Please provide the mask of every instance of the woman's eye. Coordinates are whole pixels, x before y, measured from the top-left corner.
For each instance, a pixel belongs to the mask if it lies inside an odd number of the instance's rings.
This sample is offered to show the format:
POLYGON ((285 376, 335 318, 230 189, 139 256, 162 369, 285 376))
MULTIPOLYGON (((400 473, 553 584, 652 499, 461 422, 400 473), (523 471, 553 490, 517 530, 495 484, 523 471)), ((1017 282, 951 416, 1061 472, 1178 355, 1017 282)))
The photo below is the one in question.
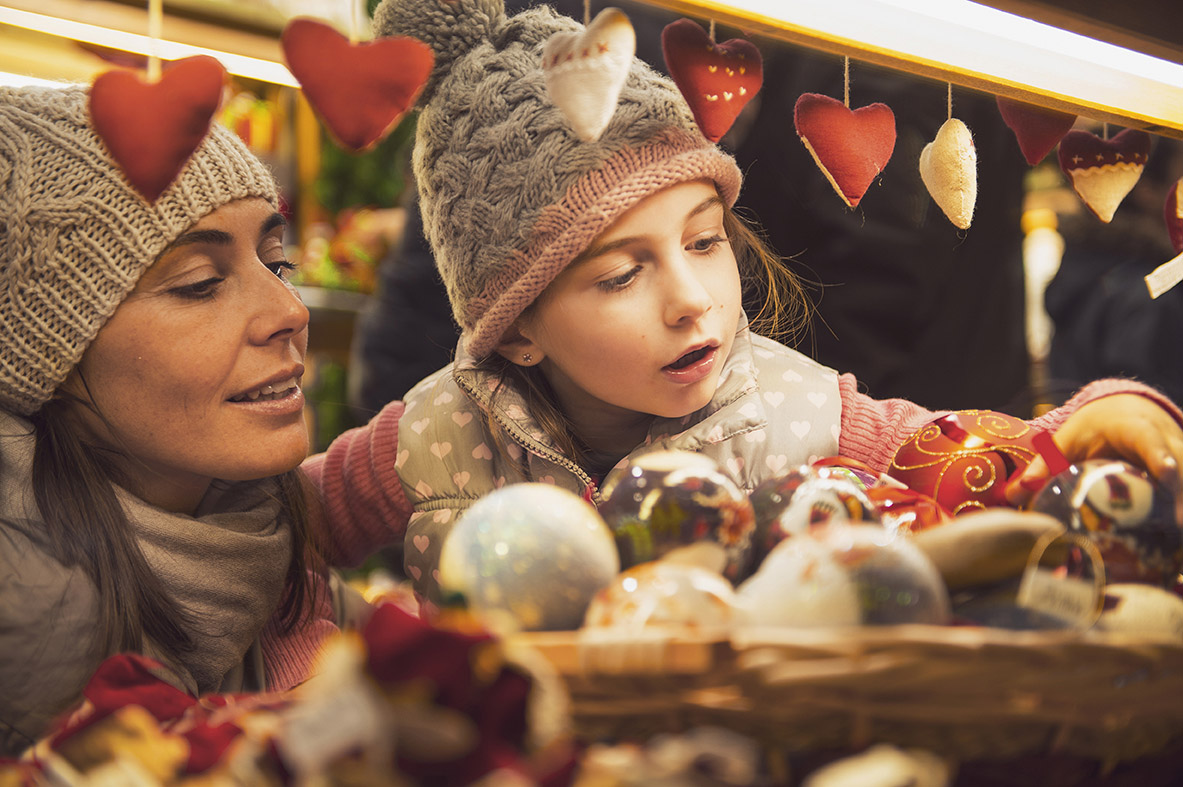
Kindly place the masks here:
POLYGON ((630 284, 641 270, 640 266, 636 265, 623 274, 599 282, 597 286, 606 291, 613 291, 622 289, 630 284))
POLYGON ((287 260, 281 260, 276 262, 266 263, 266 267, 279 278, 284 281, 288 281, 291 275, 297 268, 295 264, 287 260))
POLYGON ((727 238, 716 235, 697 239, 690 244, 689 249, 698 252, 709 252, 715 249, 718 245, 726 242, 727 238))
POLYGON ((213 277, 195 283, 174 288, 169 291, 172 295, 190 300, 204 300, 213 297, 218 287, 225 279, 221 277, 213 277))

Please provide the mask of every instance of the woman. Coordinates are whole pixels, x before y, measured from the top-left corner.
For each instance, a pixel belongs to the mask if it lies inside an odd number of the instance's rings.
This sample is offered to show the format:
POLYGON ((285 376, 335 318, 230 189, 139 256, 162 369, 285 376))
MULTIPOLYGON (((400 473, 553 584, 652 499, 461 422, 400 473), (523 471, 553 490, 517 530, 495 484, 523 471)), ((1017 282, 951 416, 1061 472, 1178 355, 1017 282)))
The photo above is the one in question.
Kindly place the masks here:
MULTIPOLYGON (((315 550, 296 468, 308 451, 301 386, 309 313, 289 283, 276 185, 270 173, 231 132, 215 125, 168 190, 151 205, 132 188, 89 125, 86 89, 0 89, 0 333, 0 569, 0 755, 20 752, 74 701, 100 659, 115 652, 136 651, 159 660, 165 680, 192 694, 289 688, 306 677, 318 644, 335 626, 327 576, 315 550)), ((338 533, 321 543, 326 559, 357 560, 393 536, 378 529, 338 533)))

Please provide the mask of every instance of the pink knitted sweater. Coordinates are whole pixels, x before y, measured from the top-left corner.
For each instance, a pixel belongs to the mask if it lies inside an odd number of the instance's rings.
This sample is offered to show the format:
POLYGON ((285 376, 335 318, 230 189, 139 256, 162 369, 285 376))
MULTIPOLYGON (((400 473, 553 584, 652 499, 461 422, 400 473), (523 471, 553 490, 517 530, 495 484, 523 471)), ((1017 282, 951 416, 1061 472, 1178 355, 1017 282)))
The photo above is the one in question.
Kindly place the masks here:
MULTIPOLYGON (((398 451, 398 427, 404 403, 391 402, 366 425, 346 432, 337 438, 326 452, 309 457, 302 466, 321 496, 320 514, 316 519, 331 565, 356 565, 375 550, 402 537, 411 511, 394 466, 398 451)), ((898 447, 921 426, 942 415, 901 399, 875 400, 859 392, 855 376, 848 374, 839 377, 842 407, 839 441, 839 455, 860 460, 879 471, 885 470, 898 447)), ((272 625, 264 635, 264 650, 271 682, 277 689, 294 685, 308 676, 322 640, 336 629, 327 596, 318 600, 316 624, 284 636, 272 625)), ((1030 422, 1035 427, 1054 432, 1083 404, 1116 393, 1136 393, 1154 400, 1183 424, 1183 413, 1166 397, 1150 387, 1128 380, 1108 379, 1088 384, 1064 405, 1030 422)))

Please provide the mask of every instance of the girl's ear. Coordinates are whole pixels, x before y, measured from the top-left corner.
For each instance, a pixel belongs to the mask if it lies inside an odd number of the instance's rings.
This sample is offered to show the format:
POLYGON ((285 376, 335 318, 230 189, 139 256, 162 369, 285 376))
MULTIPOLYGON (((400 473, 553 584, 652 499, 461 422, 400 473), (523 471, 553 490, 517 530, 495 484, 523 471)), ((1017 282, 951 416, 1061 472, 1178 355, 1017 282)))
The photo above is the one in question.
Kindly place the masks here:
POLYGON ((511 362, 520 366, 531 366, 540 362, 545 356, 541 348, 523 334, 515 321, 505 333, 495 351, 511 362))

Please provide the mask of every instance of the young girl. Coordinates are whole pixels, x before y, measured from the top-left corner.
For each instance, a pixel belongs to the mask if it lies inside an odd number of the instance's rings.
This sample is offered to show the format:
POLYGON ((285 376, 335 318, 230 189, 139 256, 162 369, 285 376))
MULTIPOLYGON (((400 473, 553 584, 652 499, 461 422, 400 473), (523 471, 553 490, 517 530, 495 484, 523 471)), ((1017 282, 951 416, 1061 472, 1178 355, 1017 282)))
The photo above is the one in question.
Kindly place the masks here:
MULTIPOLYGON (((162 677, 190 694, 288 688, 306 678, 320 642, 336 626, 323 566, 308 547, 313 538, 297 467, 308 451, 301 384, 309 314, 288 282, 276 185, 268 169, 227 129, 215 125, 171 187, 151 205, 132 188, 89 125, 86 89, 0 88, 0 486, 0 756, 16 754, 35 740, 55 716, 74 703, 101 658, 119 651, 142 652, 163 664, 162 677)), ((384 528, 314 534, 334 561, 359 560, 391 536, 384 528)))
MULTIPOLYGON (((883 470, 903 440, 938 415, 902 400, 874 401, 858 391, 858 383, 750 330, 740 302, 746 272, 770 272, 771 314, 803 300, 777 286, 777 262, 732 211, 742 178, 732 159, 701 136, 683 98, 671 84, 635 59, 607 127, 594 141, 583 140, 554 100, 597 101, 581 64, 608 69, 615 44, 611 35, 572 42, 572 54, 543 59, 544 46, 554 34, 584 35, 583 27, 542 7, 506 19, 501 0, 385 0, 374 17, 379 35, 410 35, 432 45, 437 65, 422 95, 414 161, 424 225, 463 334, 454 363, 434 374, 359 430, 347 433, 307 465, 321 482, 329 512, 343 523, 360 523, 405 495, 414 506, 404 543, 405 570, 421 595, 438 601, 437 558, 448 531, 469 504, 506 483, 540 481, 559 485, 598 503, 602 476, 623 460, 660 447, 700 451, 718 460, 745 489, 813 458, 842 454, 883 470)), ((1070 460, 1108 451, 1135 459, 1176 488, 1183 445, 1179 411, 1160 394, 1135 382, 1111 380, 1090 384, 1064 407, 1031 423, 1051 431, 1070 460)), ((1047 469, 1037 460, 1026 473, 1027 487, 1047 469)))

